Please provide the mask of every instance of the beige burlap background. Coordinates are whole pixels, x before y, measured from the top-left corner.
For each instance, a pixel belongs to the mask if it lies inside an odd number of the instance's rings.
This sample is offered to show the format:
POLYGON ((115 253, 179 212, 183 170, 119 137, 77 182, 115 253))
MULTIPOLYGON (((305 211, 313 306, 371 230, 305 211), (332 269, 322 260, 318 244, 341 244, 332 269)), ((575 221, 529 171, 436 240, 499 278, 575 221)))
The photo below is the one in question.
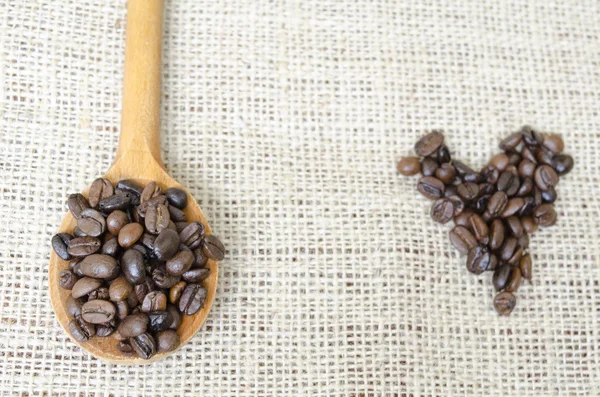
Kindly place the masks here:
POLYGON ((82 189, 110 166, 118 142, 126 8, 125 0, 9 0, 0 2, 0 196, 0 387, 3 395, 72 394, 92 395, 329 396, 600 396, 600 112, 600 6, 597 0, 428 1, 374 0, 166 0, 162 111, 163 157, 170 173, 190 189, 201 204, 213 228, 229 249, 222 264, 217 299, 205 326, 191 342, 171 358, 147 367, 115 367, 92 358, 70 342, 54 318, 48 295, 49 240, 65 213, 65 195, 82 189), (429 203, 414 190, 415 179, 398 177, 394 165, 429 128, 444 128, 454 155, 480 168, 494 151, 500 138, 525 123, 562 134, 578 166, 559 184, 558 225, 535 235, 530 248, 534 255, 535 281, 519 290, 519 305, 510 318, 499 318, 492 308, 491 276, 472 277, 447 239, 448 226, 435 225, 428 217, 429 203))

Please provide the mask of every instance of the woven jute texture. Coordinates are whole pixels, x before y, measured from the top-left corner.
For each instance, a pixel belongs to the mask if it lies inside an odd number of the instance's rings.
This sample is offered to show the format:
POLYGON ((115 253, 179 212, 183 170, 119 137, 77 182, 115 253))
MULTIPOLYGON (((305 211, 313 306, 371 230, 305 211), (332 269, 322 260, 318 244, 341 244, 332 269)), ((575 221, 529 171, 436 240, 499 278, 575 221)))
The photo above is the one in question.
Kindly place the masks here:
POLYGON ((99 362, 74 345, 56 322, 49 299, 47 269, 51 239, 66 211, 66 194, 80 191, 111 166, 119 135, 126 8, 125 0, 5 0, 0 3, 0 389, 2 395, 365 396, 600 396, 600 6, 597 0, 417 1, 383 0, 166 0, 161 121, 163 158, 170 173, 193 193, 229 253, 221 265, 216 302, 202 330, 178 353, 151 366, 125 367, 99 362), (521 286, 518 305, 510 318, 499 318, 492 308, 491 274, 473 277, 447 239, 449 227, 433 223, 428 215, 430 203, 415 191, 416 179, 398 177, 394 165, 428 129, 443 128, 453 155, 479 169, 496 152, 499 139, 525 123, 563 135, 577 166, 558 186, 558 225, 533 235, 534 283, 521 286))

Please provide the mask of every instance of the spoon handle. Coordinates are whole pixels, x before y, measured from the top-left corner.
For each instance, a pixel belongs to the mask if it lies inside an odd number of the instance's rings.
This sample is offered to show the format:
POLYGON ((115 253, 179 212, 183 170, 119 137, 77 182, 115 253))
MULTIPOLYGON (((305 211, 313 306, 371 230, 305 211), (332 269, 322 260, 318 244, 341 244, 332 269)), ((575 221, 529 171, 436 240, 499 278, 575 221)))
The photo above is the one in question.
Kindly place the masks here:
POLYGON ((160 166, 164 168, 161 158, 160 151, 159 126, 160 98, 162 26, 163 14, 163 0, 129 0, 127 7, 127 17, 122 109, 121 130, 115 163, 128 152, 143 152, 151 155, 160 166))

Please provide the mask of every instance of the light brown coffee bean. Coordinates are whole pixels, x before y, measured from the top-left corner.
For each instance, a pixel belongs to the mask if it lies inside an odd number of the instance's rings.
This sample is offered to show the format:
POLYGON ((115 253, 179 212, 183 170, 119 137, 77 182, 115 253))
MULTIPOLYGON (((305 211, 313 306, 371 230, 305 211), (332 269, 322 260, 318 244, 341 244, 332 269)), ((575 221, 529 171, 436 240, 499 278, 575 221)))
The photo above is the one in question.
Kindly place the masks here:
POLYGON ((115 210, 107 217, 106 222, 108 231, 113 235, 117 236, 122 228, 129 223, 129 219, 127 214, 123 211, 119 210, 115 210))
POLYGON ((502 316, 508 316, 513 310, 516 306, 517 299, 515 295, 510 292, 505 292, 500 293, 495 297, 493 302, 495 310, 502 316))
POLYGON ((532 259, 530 254, 525 254, 521 259, 519 264, 519 268, 523 277, 524 278, 530 282, 531 282, 532 278, 532 259))
POLYGON ((106 225, 104 217, 101 213, 93 209, 89 208, 81 211, 80 216, 77 222, 79 229, 88 236, 97 237, 104 233, 106 229, 106 225))
POLYGON ((135 223, 130 223, 121 228, 118 235, 118 239, 119 245, 125 248, 131 247, 133 245, 140 239, 144 231, 142 225, 135 223))

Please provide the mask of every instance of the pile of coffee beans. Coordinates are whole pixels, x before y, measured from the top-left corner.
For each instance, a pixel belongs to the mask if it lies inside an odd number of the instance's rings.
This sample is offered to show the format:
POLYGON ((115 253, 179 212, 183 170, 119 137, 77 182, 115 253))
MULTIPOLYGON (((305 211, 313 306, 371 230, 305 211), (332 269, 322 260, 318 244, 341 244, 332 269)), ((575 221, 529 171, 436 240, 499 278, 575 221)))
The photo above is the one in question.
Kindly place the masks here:
POLYGON ((105 337, 112 335, 118 341, 117 348, 124 354, 137 354, 140 358, 148 359, 158 352, 172 351, 180 345, 180 339, 177 331, 181 324, 183 315, 192 316, 203 307, 208 292, 202 284, 211 272, 206 266, 209 259, 219 261, 224 258, 225 248, 215 236, 206 234, 204 224, 197 222, 189 222, 184 212, 188 199, 185 191, 175 188, 164 190, 154 181, 143 187, 130 180, 122 180, 114 187, 108 179, 99 178, 92 183, 87 200, 82 194, 71 194, 66 203, 77 224, 72 233, 59 233, 52 238, 52 247, 58 256, 69 263, 69 269, 60 272, 59 281, 60 287, 72 291, 66 303, 66 310, 72 319, 69 325, 70 332, 77 341, 86 341, 93 337, 105 337))
POLYGON ((397 168, 402 175, 408 176, 422 174, 417 186, 418 191, 426 197, 435 201, 431 209, 431 217, 437 222, 444 224, 453 219, 455 226, 450 233, 450 241, 460 253, 467 256, 467 270, 479 276, 485 271, 493 271, 492 284, 498 293, 494 300, 494 308, 500 315, 509 315, 516 305, 516 293, 523 279, 532 280, 532 259, 528 251, 530 236, 540 227, 549 227, 556 223, 558 217, 553 205, 557 197, 556 187, 560 176, 569 173, 575 164, 572 157, 563 153, 564 143, 560 135, 540 133, 526 126, 502 140, 499 146, 503 152, 493 156, 488 165, 478 172, 461 162, 452 159, 442 133, 435 131, 421 138, 414 147, 418 157, 405 157, 399 162, 397 168))

